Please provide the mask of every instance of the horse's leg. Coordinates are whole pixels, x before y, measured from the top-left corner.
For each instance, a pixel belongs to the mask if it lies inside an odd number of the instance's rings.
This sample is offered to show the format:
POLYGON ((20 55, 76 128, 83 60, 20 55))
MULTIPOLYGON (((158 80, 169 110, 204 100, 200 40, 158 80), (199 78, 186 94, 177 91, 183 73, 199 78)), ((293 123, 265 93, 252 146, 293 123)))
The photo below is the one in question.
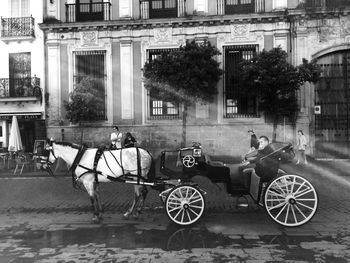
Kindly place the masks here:
POLYGON ((134 198, 133 202, 131 206, 127 211, 128 212, 124 213, 123 217, 127 219, 132 214, 133 214, 135 207, 139 201, 140 197, 141 197, 141 193, 140 189, 143 187, 139 185, 135 185, 134 188, 134 198))
POLYGON ((145 202, 148 192, 148 190, 146 186, 143 186, 141 190, 142 199, 141 200, 141 204, 137 209, 137 210, 140 214, 144 206, 145 202))
POLYGON ((94 177, 85 175, 83 178, 81 178, 83 181, 84 186, 90 198, 94 215, 92 219, 93 222, 99 222, 99 212, 97 204, 97 202, 95 202, 96 198, 95 191, 95 184, 94 177))
POLYGON ((99 187, 97 186, 99 186, 96 182, 95 187, 95 200, 98 211, 98 215, 99 219, 102 219, 102 215, 103 211, 102 205, 100 201, 100 196, 99 187))

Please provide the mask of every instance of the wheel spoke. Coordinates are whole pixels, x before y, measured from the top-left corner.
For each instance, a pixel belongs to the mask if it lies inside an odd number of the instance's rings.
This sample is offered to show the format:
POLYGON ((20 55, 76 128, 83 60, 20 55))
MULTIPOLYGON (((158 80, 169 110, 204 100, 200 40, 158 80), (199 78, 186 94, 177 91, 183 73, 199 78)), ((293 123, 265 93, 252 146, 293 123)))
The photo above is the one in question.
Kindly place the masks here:
POLYGON ((287 203, 285 203, 285 204, 275 218, 277 219, 280 215, 284 209, 287 205, 287 203))
POLYGON ((274 196, 278 196, 284 198, 285 198, 285 196, 279 193, 277 193, 273 191, 270 190, 272 189, 269 189, 268 194, 274 196))
POLYGON ((305 215, 296 204, 295 207, 298 211, 304 218, 305 220, 307 217, 305 215))
POLYGON ((190 221, 192 221, 191 217, 187 209, 186 212, 189 222, 190 221))
POLYGON ((311 192, 313 192, 313 189, 309 189, 309 190, 302 192, 299 193, 295 195, 295 198, 297 198, 311 192))
POLYGON ((281 202, 285 201, 285 198, 276 198, 274 199, 266 199, 266 201, 272 201, 270 202, 277 201, 281 202))
POLYGON ((306 182, 307 181, 303 181, 303 182, 298 188, 295 192, 295 194, 298 194, 299 191, 303 186, 306 182))
POLYGON ((198 214, 192 209, 191 208, 191 207, 188 209, 198 217, 200 215, 198 214))
POLYGON ((275 185, 279 186, 277 187, 280 188, 280 189, 283 193, 284 194, 286 195, 287 194, 281 187, 279 183, 275 182, 275 185))
POLYGON ((181 222, 184 222, 184 218, 185 212, 187 210, 183 209, 182 210, 181 222))
POLYGON ((290 206, 292 205, 288 204, 287 207, 286 215, 285 218, 285 222, 284 223, 286 224, 288 220, 290 206))
POLYGON ((179 211, 173 218, 176 219, 177 217, 183 209, 182 210, 182 206, 181 209, 179 211))
POLYGON ((310 198, 299 199, 298 197, 297 201, 317 201, 315 200, 317 199, 313 198, 308 199, 310 198))
POLYGON ((200 201, 202 201, 202 199, 200 196, 199 198, 195 200, 192 200, 188 203, 190 204, 200 201))
POLYGON ((297 219, 295 213, 294 208, 295 207, 291 206, 292 213, 294 218, 295 223, 297 223, 297 219))
POLYGON ((298 204, 302 206, 311 210, 313 210, 313 207, 310 207, 302 203, 298 202, 298 204))
POLYGON ((285 202, 281 202, 283 203, 280 203, 268 209, 270 211, 274 209, 278 208, 284 205, 284 206, 288 203, 285 202))
POLYGON ((179 206, 174 208, 170 210, 169 209, 169 213, 170 213, 176 210, 181 209, 181 206, 179 206))
POLYGON ((202 209, 202 206, 191 205, 191 206, 189 207, 194 208, 202 209))

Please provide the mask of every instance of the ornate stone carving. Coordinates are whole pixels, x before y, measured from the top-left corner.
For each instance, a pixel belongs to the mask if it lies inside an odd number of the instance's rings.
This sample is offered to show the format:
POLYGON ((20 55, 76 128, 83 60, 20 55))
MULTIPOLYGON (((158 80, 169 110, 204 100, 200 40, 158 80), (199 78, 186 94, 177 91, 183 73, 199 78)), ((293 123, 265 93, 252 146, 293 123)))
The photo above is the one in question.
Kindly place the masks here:
POLYGON ((154 36, 155 42, 171 42, 172 40, 172 28, 156 28, 152 31, 154 31, 154 36))
POLYGON ((91 45, 97 45, 98 43, 98 36, 96 31, 87 31, 85 32, 81 32, 81 44, 82 46, 91 45))
POLYGON ((249 37, 250 29, 249 24, 240 24, 238 25, 232 25, 231 28, 231 37, 237 39, 235 38, 239 38, 248 39, 249 37))

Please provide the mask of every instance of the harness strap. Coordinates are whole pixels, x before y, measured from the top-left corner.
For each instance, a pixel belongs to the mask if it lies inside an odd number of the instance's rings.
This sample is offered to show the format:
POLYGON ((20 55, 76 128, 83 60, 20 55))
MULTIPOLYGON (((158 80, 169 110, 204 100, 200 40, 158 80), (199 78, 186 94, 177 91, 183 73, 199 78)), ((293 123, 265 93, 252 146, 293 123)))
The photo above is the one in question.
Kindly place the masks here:
POLYGON ((98 148, 95 155, 94 159, 93 170, 95 177, 95 182, 98 183, 98 177, 97 175, 102 173, 100 172, 98 172, 97 169, 97 165, 101 156, 103 153, 104 149, 102 148, 98 148))
POLYGON ((137 181, 138 185, 140 183, 141 175, 141 161, 140 152, 138 147, 134 147, 136 148, 137 156, 137 181))
POLYGON ((86 150, 86 147, 85 146, 81 146, 78 152, 78 153, 75 158, 71 167, 70 168, 70 169, 73 174, 78 165, 80 161, 86 150))
MULTIPOLYGON (((123 175, 125 174, 124 169, 122 165, 122 161, 121 163, 119 163, 114 154, 110 151, 109 151, 113 157, 114 159, 121 168, 122 169, 122 173, 123 175)), ((102 154, 108 167, 113 174, 113 171, 110 167, 108 163, 105 155, 104 152, 102 154)), ((121 148, 120 151, 122 151, 121 148)))

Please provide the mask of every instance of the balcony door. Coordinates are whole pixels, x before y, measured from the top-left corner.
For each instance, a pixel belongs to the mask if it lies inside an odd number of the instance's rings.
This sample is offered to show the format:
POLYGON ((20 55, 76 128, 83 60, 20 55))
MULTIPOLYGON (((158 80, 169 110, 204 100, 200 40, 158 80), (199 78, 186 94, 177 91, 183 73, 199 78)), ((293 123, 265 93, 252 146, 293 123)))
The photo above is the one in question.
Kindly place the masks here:
POLYGON ((30 0, 11 0, 10 3, 10 11, 11 17, 29 17, 30 15, 30 0))
POLYGON ((104 5, 103 0, 77 0, 76 2, 77 6, 76 21, 99 21, 104 19, 104 5))
POLYGON ((31 52, 26 52, 24 53, 9 53, 9 74, 10 96, 13 97, 21 97, 27 95, 23 93, 27 90, 24 88, 30 86, 31 82, 30 83, 31 73, 31 52))
POLYGON ((178 16, 177 9, 177 0, 150 0, 150 18, 167 18, 176 17, 178 16))

